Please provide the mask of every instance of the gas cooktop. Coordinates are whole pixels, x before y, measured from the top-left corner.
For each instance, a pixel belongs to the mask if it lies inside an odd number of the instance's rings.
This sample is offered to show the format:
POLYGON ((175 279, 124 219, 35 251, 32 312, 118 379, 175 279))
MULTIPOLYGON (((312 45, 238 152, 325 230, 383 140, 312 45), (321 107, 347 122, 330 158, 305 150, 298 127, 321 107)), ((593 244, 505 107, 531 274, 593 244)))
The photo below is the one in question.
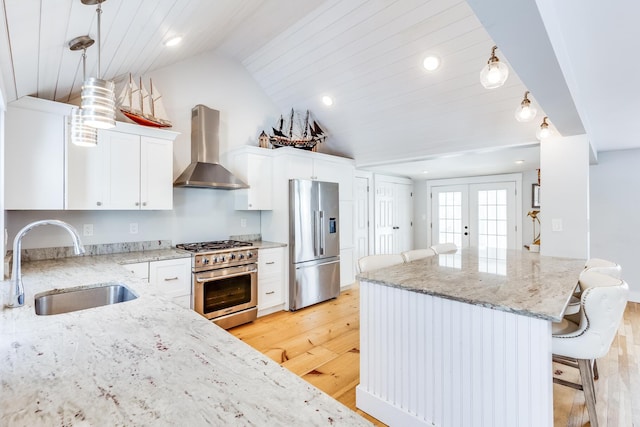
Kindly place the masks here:
POLYGON ((249 247, 254 245, 250 242, 233 240, 224 240, 220 241, 201 242, 177 244, 176 248, 185 250, 190 252, 197 253, 216 251, 244 247, 249 247))

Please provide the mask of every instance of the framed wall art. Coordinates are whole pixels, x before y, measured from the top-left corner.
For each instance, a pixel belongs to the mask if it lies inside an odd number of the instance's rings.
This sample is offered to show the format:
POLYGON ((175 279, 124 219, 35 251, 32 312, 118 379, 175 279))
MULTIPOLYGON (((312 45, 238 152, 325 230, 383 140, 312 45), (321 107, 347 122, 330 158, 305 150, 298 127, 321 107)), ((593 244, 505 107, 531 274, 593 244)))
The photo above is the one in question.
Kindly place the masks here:
POLYGON ((538 184, 532 184, 532 200, 531 207, 539 209, 540 207, 540 185, 538 184))

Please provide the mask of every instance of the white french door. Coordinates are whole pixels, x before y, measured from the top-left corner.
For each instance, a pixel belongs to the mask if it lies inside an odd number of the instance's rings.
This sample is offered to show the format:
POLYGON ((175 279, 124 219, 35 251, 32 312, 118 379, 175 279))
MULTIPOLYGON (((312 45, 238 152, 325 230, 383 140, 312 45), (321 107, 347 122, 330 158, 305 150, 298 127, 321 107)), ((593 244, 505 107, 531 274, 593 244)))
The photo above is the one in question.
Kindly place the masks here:
POLYGON ((516 191, 515 182, 499 182, 495 183, 467 184, 444 186, 436 186, 432 188, 431 207, 432 218, 431 237, 432 244, 451 242, 462 248, 471 246, 477 247, 488 256, 494 258, 502 255, 506 249, 515 249, 517 245, 516 210, 516 191))
POLYGON ((355 179, 355 201, 356 205, 355 210, 355 222, 354 226, 355 232, 355 259, 356 261, 362 257, 369 255, 369 190, 369 178, 356 176, 355 179))

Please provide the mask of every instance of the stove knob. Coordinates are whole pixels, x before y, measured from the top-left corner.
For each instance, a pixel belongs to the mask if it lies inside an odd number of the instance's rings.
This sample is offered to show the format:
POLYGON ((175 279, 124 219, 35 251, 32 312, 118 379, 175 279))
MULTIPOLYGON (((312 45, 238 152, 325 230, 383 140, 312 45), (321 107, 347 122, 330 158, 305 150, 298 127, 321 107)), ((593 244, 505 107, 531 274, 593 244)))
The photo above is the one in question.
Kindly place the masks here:
POLYGON ((225 262, 225 256, 221 256, 220 258, 220 262, 225 262))
POLYGON ((202 261, 203 264, 205 265, 209 264, 209 260, 208 258, 204 258, 202 261))
POLYGON ((234 260, 236 258, 235 254, 231 254, 229 258, 230 260, 234 260))
POLYGON ((253 253, 252 252, 248 252, 247 255, 248 258, 252 258, 253 257, 253 253))
POLYGON ((213 263, 217 263, 219 262, 219 258, 217 257, 213 257, 212 260, 213 263))
POLYGON ((245 258, 245 255, 241 253, 240 255, 239 253, 239 259, 241 260, 245 258))

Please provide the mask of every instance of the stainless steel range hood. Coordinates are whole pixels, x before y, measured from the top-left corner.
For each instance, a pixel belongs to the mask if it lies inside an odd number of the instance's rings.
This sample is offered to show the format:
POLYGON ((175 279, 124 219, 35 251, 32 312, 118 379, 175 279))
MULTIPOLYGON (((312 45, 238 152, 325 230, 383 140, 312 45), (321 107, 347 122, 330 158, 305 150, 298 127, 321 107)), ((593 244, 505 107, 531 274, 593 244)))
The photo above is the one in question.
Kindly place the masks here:
POLYGON ((250 188, 247 184, 234 176, 219 163, 219 138, 220 112, 199 104, 192 109, 191 135, 191 158, 192 162, 174 182, 174 187, 187 187, 231 190, 235 189, 250 188))

